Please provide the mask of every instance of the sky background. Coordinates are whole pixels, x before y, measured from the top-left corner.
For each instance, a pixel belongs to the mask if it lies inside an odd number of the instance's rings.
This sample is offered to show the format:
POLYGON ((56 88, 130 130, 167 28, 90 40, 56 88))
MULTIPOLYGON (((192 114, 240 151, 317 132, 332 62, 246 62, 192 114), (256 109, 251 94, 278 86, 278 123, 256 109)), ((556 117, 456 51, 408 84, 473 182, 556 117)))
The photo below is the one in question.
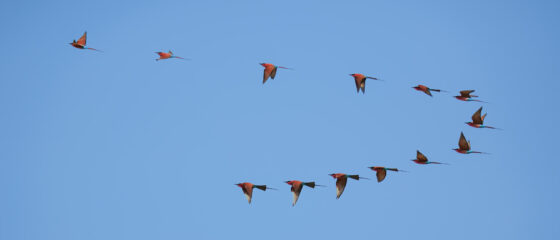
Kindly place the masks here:
POLYGON ((0 10, 1 47, 0 78, 0 239, 82 240, 107 239, 376 239, 555 239, 559 236, 560 162, 556 153, 559 115, 558 96, 560 69, 559 1, 196 1, 1 1, 0 10), (337 201, 334 181, 328 174, 337 172, 359 174, 372 180, 349 181, 345 193, 337 201), (303 190, 297 206, 292 207, 290 188, 284 180, 314 181, 328 187, 303 190), (250 206, 235 183, 246 181, 271 186, 279 191, 255 191, 250 206), (464 124, 481 105, 488 114, 485 123, 505 130, 475 129, 464 124), (491 155, 461 155, 454 152, 461 130, 471 142, 472 148, 491 155), (384 82, 368 80, 365 95, 356 94, 352 72, 383 78, 384 82), (376 165, 401 168, 410 173, 389 173, 384 182, 375 182, 375 173, 366 167, 376 165), (452 97, 461 89, 474 89, 487 104, 458 101, 452 97), (275 79, 262 84, 262 61, 295 69, 279 69, 275 79), (88 46, 101 49, 104 53, 76 49, 67 44, 88 31, 88 46), (411 162, 418 148, 431 160, 451 164, 422 166, 411 162), (419 83, 449 91, 428 96, 411 88, 419 83), (156 52, 169 50, 192 61, 174 59, 156 62, 156 52))

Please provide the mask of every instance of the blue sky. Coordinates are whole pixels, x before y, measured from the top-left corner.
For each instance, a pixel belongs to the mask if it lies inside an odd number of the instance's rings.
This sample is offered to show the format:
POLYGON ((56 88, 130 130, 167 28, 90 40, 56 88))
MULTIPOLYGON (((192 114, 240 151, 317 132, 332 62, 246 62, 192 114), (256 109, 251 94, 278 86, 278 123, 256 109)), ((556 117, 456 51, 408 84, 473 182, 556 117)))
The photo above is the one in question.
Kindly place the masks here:
POLYGON ((555 1, 165 1, 140 2, 10 1, 0 3, 1 44, 4 56, 0 61, 0 227, 0 239, 275 239, 387 238, 392 239, 555 239, 559 234, 559 163, 555 154, 560 116, 557 104, 560 31, 558 27, 560 4, 555 1), (373 179, 375 174, 366 167, 375 165, 397 167, 410 173, 390 173, 384 182, 350 180, 343 196, 337 201, 334 181, 327 174, 335 172, 356 173, 373 179), (328 187, 304 190, 297 205, 292 208, 289 187, 283 181, 294 179, 313 181, 328 187), (236 183, 245 181, 270 185, 279 191, 255 192, 250 206, 236 183), (505 130, 473 129, 464 124, 481 105, 488 114, 485 123, 505 130), (461 130, 471 142, 473 149, 492 153, 488 155, 460 155, 454 152, 461 130), (361 73, 381 78, 384 82, 368 81, 365 95, 357 95, 350 73, 361 73), (278 71, 276 78, 262 85, 262 61, 296 69, 278 71), (451 97, 460 89, 474 89, 487 104, 460 102, 451 97), (410 162, 418 148, 432 160, 446 162, 451 165, 421 166, 410 162), (105 51, 101 53, 73 48, 67 44, 79 37, 88 30, 88 45, 105 51), (418 83, 446 90, 450 93, 434 93, 433 99, 410 88, 418 83), (170 60, 156 62, 154 52, 169 50, 192 61, 170 60))

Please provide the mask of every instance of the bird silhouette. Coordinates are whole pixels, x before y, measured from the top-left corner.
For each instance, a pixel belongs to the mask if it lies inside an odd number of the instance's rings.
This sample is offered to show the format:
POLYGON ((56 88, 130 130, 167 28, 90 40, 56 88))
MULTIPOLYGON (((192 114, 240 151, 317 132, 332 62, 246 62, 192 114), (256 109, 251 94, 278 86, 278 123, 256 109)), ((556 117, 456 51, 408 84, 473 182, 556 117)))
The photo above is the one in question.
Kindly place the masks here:
POLYGON ((292 206, 296 206, 295 205, 297 202, 303 188, 303 186, 308 186, 306 187, 314 188, 317 186, 324 186, 315 184, 315 182, 304 182, 296 180, 292 180, 290 181, 286 181, 287 184, 291 185, 291 191, 293 194, 293 201, 292 206))
POLYGON ((472 116, 472 122, 466 122, 466 124, 472 127, 477 128, 484 128, 495 129, 500 129, 495 127, 483 125, 484 120, 487 115, 487 113, 486 112, 483 116, 482 114, 481 116, 482 108, 481 106, 472 116))
POLYGON ((159 55, 159 58, 155 59, 156 61, 163 60, 171 58, 176 58, 180 59, 187 60, 187 59, 177 56, 176 57, 170 49, 167 53, 165 52, 154 52, 159 55))
POLYGON ((431 91, 438 92, 445 92, 445 91, 438 89, 433 89, 428 87, 424 85, 418 85, 414 87, 411 87, 417 90, 417 91, 421 91, 430 96, 432 96, 431 91))
POLYGON ((425 164, 447 164, 445 163, 430 161, 428 161, 428 158, 418 150, 417 151, 417 155, 416 159, 410 160, 412 161, 416 162, 415 163, 424 165, 425 164))
POLYGON ((467 141, 462 131, 461 133, 458 145, 459 145, 459 148, 453 149, 454 150, 459 153, 464 154, 478 153, 481 154, 488 154, 484 152, 474 151, 471 150, 470 141, 467 141))
POLYGON ((335 173, 331 174, 328 174, 335 179, 336 179, 337 197, 336 197, 338 200, 344 191, 347 181, 348 178, 351 178, 357 180, 363 179, 367 179, 369 178, 361 177, 358 175, 349 175, 341 173, 335 173))
POLYGON ((285 69, 292 69, 290 68, 279 66, 274 65, 270 63, 260 63, 260 65, 264 67, 263 80, 263 85, 269 78, 274 79, 278 68, 285 69))
POLYGON ((366 79, 380 80, 380 79, 373 77, 366 76, 362 74, 356 73, 352 73, 354 74, 350 74, 350 76, 354 77, 356 86, 357 93, 361 92, 359 91, 361 90, 364 95, 365 93, 365 89, 366 79))
POLYGON ((396 168, 389 168, 378 166, 374 166, 372 167, 368 167, 372 170, 376 172, 377 181, 380 182, 381 182, 385 179, 387 172, 388 171, 392 171, 397 172, 401 171, 402 172, 407 172, 396 168))
POLYGON ((255 188, 259 189, 263 191, 265 191, 268 189, 275 190, 277 189, 267 187, 266 185, 255 185, 251 183, 247 182, 245 182, 236 184, 235 185, 239 186, 242 190, 247 199, 249 204, 251 204, 253 189, 255 188))
POLYGON ((94 48, 86 47, 87 33, 88 32, 84 32, 84 33, 77 41, 75 40, 74 39, 72 43, 68 43, 72 46, 79 49, 87 49, 101 52, 103 51, 94 48))
POLYGON ((475 95, 472 95, 470 94, 476 90, 464 90, 460 91, 460 96, 453 96, 457 99, 463 101, 474 101, 478 102, 487 103, 485 102, 480 100, 474 99, 472 99, 479 96, 475 95))

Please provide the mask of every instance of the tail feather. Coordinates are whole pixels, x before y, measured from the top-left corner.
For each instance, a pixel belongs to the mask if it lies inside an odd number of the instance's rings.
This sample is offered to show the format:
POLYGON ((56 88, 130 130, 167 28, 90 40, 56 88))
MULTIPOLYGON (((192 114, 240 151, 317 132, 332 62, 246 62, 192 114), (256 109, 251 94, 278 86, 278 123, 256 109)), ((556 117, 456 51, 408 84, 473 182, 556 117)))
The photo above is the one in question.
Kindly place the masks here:
POLYGON ((400 171, 396 168, 386 168, 386 170, 388 170, 397 172, 400 171))
POLYGON ((268 186, 264 185, 254 185, 254 187, 259 189, 263 191, 266 191, 267 189, 271 189, 266 187, 268 186))
POLYGON ((302 184, 305 184, 303 185, 313 188, 316 186, 315 182, 306 182, 302 184))
POLYGON ((348 175, 348 177, 353 179, 358 180, 360 179, 359 175, 348 175))

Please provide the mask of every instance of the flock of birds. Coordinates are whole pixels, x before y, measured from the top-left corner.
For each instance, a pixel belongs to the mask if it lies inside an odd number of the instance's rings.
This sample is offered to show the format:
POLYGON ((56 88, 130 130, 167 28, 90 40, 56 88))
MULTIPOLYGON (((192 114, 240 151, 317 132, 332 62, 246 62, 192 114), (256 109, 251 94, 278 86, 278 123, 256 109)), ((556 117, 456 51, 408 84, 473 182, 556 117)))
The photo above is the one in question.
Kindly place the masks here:
MULTIPOLYGON (((346 187, 348 178, 356 180, 369 179, 358 175, 354 175, 342 173, 328 174, 336 180, 337 200, 341 197, 346 187)), ((284 182, 291 186, 291 191, 293 194, 293 199, 292 206, 295 206, 304 187, 314 188, 318 186, 324 187, 324 185, 319 185, 314 182, 304 182, 296 180, 292 180, 284 182)), ((248 182, 234 184, 241 188, 250 205, 254 188, 264 191, 269 189, 276 190, 265 185, 258 185, 248 182)), ((482 115, 482 106, 472 116, 472 122, 466 122, 467 125, 477 128, 500 129, 490 126, 484 125, 484 121, 487 114, 482 115)), ((461 132, 458 144, 458 148, 453 149, 458 153, 465 154, 477 153, 480 154, 488 154, 484 152, 471 150, 471 145, 462 132, 461 132)), ((263 80, 263 85, 269 79, 274 79, 276 75, 278 68, 285 69, 290 69, 290 68, 279 66, 269 63, 260 63, 264 67, 263 80)), ((377 78, 363 75, 358 73, 350 74, 354 79, 357 93, 361 92, 365 94, 366 79, 381 80, 377 78)), ((373 166, 369 169, 376 172, 377 181, 382 182, 386 177, 387 171, 400 172, 406 172, 396 168, 391 168, 380 166, 373 166)), ((471 94, 476 90, 462 90, 458 96, 454 96, 457 100, 468 102, 472 101, 486 103, 486 102, 476 99, 478 96, 471 94)), ((78 49, 86 49, 100 51, 100 50, 86 46, 87 31, 78 39, 69 44, 78 49)), ((422 165, 431 164, 448 164, 429 160, 424 154, 417 150, 416 155, 416 159, 410 160, 416 163, 422 165)), ((429 96, 432 96, 432 92, 446 92, 442 90, 430 88, 424 85, 418 85, 413 87, 415 90, 423 92, 429 96)), ((181 59, 187 59, 174 55, 172 51, 166 52, 155 52, 160 56, 156 61, 174 58, 181 59)))

